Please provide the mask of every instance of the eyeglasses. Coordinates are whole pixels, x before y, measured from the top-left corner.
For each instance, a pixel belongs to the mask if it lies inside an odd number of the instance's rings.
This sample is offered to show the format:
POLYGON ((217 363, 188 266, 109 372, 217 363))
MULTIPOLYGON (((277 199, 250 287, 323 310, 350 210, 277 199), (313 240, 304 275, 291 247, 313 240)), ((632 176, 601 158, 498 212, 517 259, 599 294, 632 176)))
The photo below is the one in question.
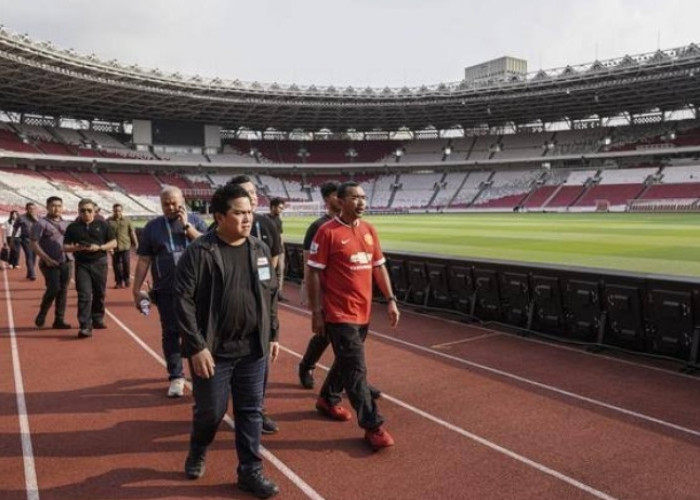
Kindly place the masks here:
POLYGON ((93 209, 89 209, 83 208, 78 210, 80 211, 78 212, 83 213, 92 213, 93 211, 93 209))

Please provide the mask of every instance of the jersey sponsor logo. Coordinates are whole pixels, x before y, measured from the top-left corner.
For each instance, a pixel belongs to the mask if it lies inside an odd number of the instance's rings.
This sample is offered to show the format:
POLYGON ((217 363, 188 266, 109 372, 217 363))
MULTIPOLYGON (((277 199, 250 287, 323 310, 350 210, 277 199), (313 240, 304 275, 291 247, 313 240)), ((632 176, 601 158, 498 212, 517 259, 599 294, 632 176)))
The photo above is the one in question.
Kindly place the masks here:
POLYGON ((364 252, 358 252, 350 256, 350 262, 356 264, 370 264, 372 255, 368 253, 364 252))
POLYGON ((366 233, 364 236, 364 241, 369 245, 373 245, 373 238, 371 234, 370 233, 366 233))
POLYGON ((343 239, 342 241, 341 239, 341 244, 344 245, 345 245, 351 240, 349 239, 343 239))

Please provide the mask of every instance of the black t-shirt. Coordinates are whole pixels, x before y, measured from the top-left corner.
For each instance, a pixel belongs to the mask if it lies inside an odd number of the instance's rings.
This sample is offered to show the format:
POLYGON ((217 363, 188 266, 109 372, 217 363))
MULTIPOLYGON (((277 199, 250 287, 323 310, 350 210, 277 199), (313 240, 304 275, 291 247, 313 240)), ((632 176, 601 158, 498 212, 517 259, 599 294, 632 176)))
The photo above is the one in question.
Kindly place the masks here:
POLYGON ((313 240, 319 228, 325 223, 331 220, 333 218, 327 214, 326 214, 313 222, 308 228, 305 234, 303 242, 303 250, 309 251, 313 240))
POLYGON ((281 239, 280 234, 272 220, 268 217, 255 214, 254 215, 251 233, 254 236, 260 238, 270 249, 272 257, 276 256, 282 253, 281 239))
MULTIPOLYGON (((64 244, 89 244, 103 245, 116 238, 115 230, 105 221, 96 219, 88 225, 81 220, 75 221, 69 224, 64 235, 64 244)), ((81 263, 95 262, 106 257, 106 251, 87 252, 85 251, 77 251, 74 253, 76 262, 81 263)))
POLYGON ((241 357, 252 353, 254 349, 259 350, 257 337, 259 333, 256 295, 253 289, 254 283, 251 276, 250 253, 248 241, 238 246, 232 246, 219 239, 217 240, 224 264, 224 289, 227 293, 222 302, 222 313, 217 330, 221 340, 215 354, 221 357, 241 357))
POLYGON ((268 214, 268 218, 273 222, 277 230, 280 235, 283 234, 283 222, 280 216, 279 215, 275 216, 268 214))

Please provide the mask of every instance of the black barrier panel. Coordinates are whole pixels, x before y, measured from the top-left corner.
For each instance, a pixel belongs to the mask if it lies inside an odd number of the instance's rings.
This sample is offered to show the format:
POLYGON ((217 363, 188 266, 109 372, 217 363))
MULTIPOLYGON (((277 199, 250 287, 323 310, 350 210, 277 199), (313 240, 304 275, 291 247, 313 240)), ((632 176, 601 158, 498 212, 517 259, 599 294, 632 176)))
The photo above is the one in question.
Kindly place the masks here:
POLYGON ((449 294, 453 308, 458 311, 466 314, 473 315, 473 302, 475 289, 474 282, 472 275, 472 267, 450 264, 448 268, 448 280, 449 294))
POLYGON ((559 278, 551 276, 533 275, 531 279, 531 284, 532 288, 531 293, 534 308, 533 315, 532 328, 546 332, 556 333, 560 335, 564 333, 565 323, 562 304, 562 296, 559 278))
POLYGON ((416 304, 426 305, 428 295, 428 288, 429 284, 424 261, 416 261, 412 260, 407 262, 407 270, 409 286, 410 291, 408 295, 407 301, 416 304))
POLYGON ((565 279, 564 292, 562 296, 565 321, 569 325, 568 332, 563 332, 564 335, 568 333, 572 336, 589 341, 595 341, 602 321, 602 306, 600 284, 596 281, 590 281, 574 279, 565 279))
POLYGON ((449 292, 449 288, 447 276, 447 268, 446 264, 442 264, 427 262, 426 267, 429 285, 429 293, 427 305, 442 308, 447 308, 451 307, 451 301, 449 292))
POLYGON ((498 275, 495 270, 482 268, 475 266, 474 271, 474 278, 476 293, 476 301, 474 309, 474 314, 481 319, 495 320, 499 319, 500 303, 500 299, 498 285, 498 275))
MULTIPOLYGON (((524 318, 528 329, 563 337, 571 337, 602 345, 620 345, 629 349, 672 356, 688 363, 688 368, 699 368, 700 348, 700 278, 656 276, 581 268, 557 268, 545 265, 528 265, 513 262, 467 261, 430 256, 387 254, 387 266, 396 296, 401 300, 429 307, 446 307, 483 320, 498 320, 523 327, 524 318)), ((289 264, 288 276, 301 278, 301 245, 290 243, 288 247, 289 264)))
POLYGON ((527 326, 530 306, 528 275, 523 273, 505 272, 499 273, 500 281, 501 313, 501 319, 509 324, 523 327, 527 326))
POLYGON ((604 342, 642 350, 646 348, 642 317, 641 296, 643 283, 640 279, 639 284, 622 285, 606 283, 604 289, 604 300, 607 311, 607 319, 604 342))
POLYGON ((649 315, 646 329, 650 348, 654 352, 687 358, 691 350, 693 335, 692 295, 689 291, 683 292, 653 288, 647 291, 647 311, 649 315))
POLYGON ((387 268, 392 284, 394 294, 399 300, 403 301, 407 300, 407 298, 409 287, 404 266, 404 260, 393 258, 388 258, 387 263, 387 268))

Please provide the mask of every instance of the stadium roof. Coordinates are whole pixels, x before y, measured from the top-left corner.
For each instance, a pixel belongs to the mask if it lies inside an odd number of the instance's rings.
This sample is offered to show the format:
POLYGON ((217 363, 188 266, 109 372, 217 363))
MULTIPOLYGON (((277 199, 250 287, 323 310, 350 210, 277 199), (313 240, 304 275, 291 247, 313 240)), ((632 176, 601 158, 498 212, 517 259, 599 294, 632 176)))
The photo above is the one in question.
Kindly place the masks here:
POLYGON ((700 48, 695 44, 685 47, 533 73, 521 79, 481 84, 462 82, 437 84, 411 88, 345 88, 268 84, 191 77, 125 66, 116 61, 104 62, 95 57, 57 49, 47 42, 35 42, 25 35, 16 35, 0 27, 0 110, 93 120, 130 121, 134 119, 162 119, 192 121, 218 125, 228 129, 331 131, 411 130, 465 128, 585 119, 592 116, 611 117, 626 113, 635 115, 655 110, 674 110, 696 106, 700 101, 700 48))

